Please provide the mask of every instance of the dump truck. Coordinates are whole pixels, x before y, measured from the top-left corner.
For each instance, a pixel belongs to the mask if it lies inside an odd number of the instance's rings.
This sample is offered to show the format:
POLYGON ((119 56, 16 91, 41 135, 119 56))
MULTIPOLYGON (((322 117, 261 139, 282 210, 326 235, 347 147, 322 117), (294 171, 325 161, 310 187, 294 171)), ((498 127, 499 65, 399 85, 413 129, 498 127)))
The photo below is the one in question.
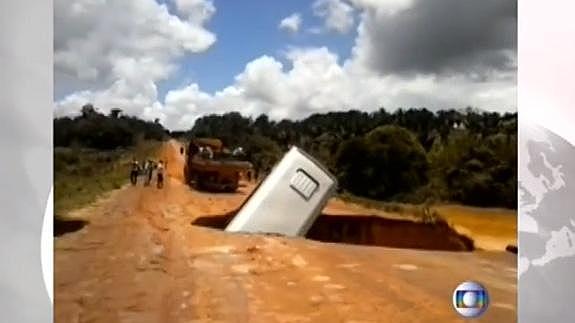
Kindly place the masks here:
POLYGON ((224 148, 221 140, 213 138, 195 138, 190 141, 187 151, 185 167, 184 171, 186 182, 192 186, 199 190, 215 192, 235 192, 239 186, 240 178, 248 173, 253 171, 253 167, 251 163, 240 158, 242 157, 233 155, 228 149, 224 148))

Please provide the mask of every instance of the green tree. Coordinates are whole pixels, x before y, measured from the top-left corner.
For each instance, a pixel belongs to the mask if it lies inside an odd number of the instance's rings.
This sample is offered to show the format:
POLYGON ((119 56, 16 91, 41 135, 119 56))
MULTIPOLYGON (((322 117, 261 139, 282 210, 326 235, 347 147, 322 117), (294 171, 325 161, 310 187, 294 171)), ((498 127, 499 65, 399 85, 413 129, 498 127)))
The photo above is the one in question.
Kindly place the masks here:
POLYGON ((351 139, 342 145, 336 157, 336 165, 342 186, 354 194, 379 199, 387 199, 411 192, 427 182, 427 176, 428 164, 425 151, 412 132, 399 126, 389 125, 376 128, 363 137, 351 139))
POLYGON ((259 135, 250 135, 247 139, 244 145, 242 146, 245 150, 246 156, 253 164, 257 172, 264 172, 268 171, 278 162, 282 155, 282 151, 277 143, 266 137, 259 135))
POLYGON ((93 116, 97 114, 97 112, 93 105, 91 103, 87 103, 81 107, 81 113, 82 117, 87 118, 93 116))
POLYGON ((110 117, 116 119, 118 119, 119 118, 122 112, 122 110, 118 108, 115 108, 111 109, 110 113, 110 117))

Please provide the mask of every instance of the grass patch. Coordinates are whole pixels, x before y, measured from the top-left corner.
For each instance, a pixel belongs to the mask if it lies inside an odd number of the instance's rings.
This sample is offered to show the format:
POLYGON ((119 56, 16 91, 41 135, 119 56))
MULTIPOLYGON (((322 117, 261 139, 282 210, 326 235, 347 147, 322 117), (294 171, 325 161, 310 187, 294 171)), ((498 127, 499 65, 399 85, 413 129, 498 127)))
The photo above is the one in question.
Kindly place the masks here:
POLYGON ((384 212, 402 215, 411 217, 425 223, 433 224, 444 220, 436 210, 428 204, 411 204, 392 202, 379 201, 357 196, 348 193, 344 193, 338 196, 341 200, 363 206, 369 208, 383 210, 384 212))
POLYGON ((80 208, 96 200, 96 198, 106 192, 120 188, 129 181, 130 161, 134 157, 141 161, 152 156, 156 156, 162 142, 156 141, 145 141, 132 148, 105 151, 83 148, 62 148, 58 147, 54 149, 54 201, 55 215, 61 218, 74 209, 80 208))

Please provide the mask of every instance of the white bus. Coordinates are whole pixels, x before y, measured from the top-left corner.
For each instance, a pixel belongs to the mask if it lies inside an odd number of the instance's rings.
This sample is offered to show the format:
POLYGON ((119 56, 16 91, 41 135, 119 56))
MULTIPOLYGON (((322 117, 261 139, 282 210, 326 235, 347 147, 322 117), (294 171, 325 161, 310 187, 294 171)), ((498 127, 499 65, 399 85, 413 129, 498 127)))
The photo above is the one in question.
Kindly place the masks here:
POLYGON ((227 232, 273 233, 288 236, 304 236, 308 231, 327 203, 330 197, 335 193, 337 186, 337 180, 327 169, 316 160, 300 149, 294 146, 273 169, 242 207, 226 228, 227 232))

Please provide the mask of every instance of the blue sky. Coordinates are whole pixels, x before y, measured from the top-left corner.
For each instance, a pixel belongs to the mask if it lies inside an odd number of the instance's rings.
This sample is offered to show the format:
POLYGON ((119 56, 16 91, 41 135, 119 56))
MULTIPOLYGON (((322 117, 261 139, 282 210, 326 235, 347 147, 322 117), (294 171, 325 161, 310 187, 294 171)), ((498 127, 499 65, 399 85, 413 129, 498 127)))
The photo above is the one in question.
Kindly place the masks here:
POLYGON ((516 111, 517 0, 409 0, 380 1, 364 0, 298 0, 280 1, 258 0, 130 0, 84 1, 54 0, 54 40, 55 115, 77 115, 82 104, 91 103, 103 112, 119 107, 127 114, 153 120, 157 117, 169 129, 189 129, 200 116, 235 111, 252 117, 264 113, 274 119, 300 119, 312 114, 345 109, 371 111, 384 107, 391 110, 401 107, 428 108, 432 110, 459 108, 470 106, 492 111, 516 111), (296 13, 302 18, 298 26, 294 18, 280 29, 280 21, 296 13))
MULTIPOLYGON (((263 55, 273 56, 284 63, 284 67, 289 68, 289 62, 283 59, 283 52, 291 46, 296 47, 320 47, 324 46, 339 56, 341 61, 349 57, 356 33, 355 28, 346 34, 327 32, 316 34, 309 32, 310 28, 322 26, 323 21, 313 14, 310 1, 302 0, 278 1, 255 0, 251 1, 218 0, 214 1, 217 11, 210 21, 206 24, 206 28, 214 32, 217 36, 217 40, 212 47, 203 53, 188 55, 180 60, 180 65, 174 76, 168 80, 159 82, 158 87, 159 97, 163 99, 169 90, 194 82, 200 84, 202 90, 212 93, 223 88, 232 83, 235 76, 243 71, 247 63, 263 55), (301 32, 292 34, 278 28, 280 20, 294 13, 300 13, 302 18, 301 32)), ((168 7, 175 13, 172 3, 167 1, 168 7)))

